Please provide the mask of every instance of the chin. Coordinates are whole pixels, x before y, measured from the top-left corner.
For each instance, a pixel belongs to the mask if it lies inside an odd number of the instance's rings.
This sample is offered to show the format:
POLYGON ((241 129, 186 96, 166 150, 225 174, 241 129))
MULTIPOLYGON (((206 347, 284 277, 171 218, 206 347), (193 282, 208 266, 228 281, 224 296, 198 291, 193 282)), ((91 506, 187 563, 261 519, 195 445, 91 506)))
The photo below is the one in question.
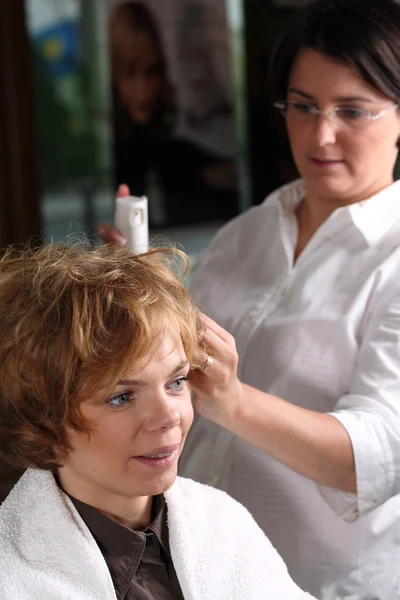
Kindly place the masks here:
POLYGON ((143 495, 155 496, 156 495, 162 494, 172 487, 177 477, 177 470, 176 470, 160 475, 152 480, 147 481, 143 486, 143 495))
POLYGON ((310 189, 311 190, 320 196, 330 198, 340 198, 347 195, 352 188, 351 182, 345 181, 341 178, 329 177, 322 178, 311 178, 308 180, 310 189))
POLYGON ((138 125, 145 125, 149 123, 152 119, 153 115, 153 111, 145 111, 141 112, 131 111, 131 117, 134 123, 138 125))

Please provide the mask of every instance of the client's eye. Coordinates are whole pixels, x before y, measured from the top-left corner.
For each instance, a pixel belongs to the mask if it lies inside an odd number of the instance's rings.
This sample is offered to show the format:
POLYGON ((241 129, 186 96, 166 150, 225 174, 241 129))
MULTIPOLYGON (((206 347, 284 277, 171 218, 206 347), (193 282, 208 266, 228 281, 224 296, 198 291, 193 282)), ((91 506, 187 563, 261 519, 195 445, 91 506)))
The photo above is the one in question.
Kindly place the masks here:
POLYGON ((174 392, 175 392, 179 393, 185 389, 186 389, 186 382, 190 380, 190 376, 183 376, 176 379, 169 384, 169 388, 174 392))
POLYGON ((109 405, 116 407, 121 407, 123 406, 133 399, 133 394, 130 392, 126 392, 112 397, 108 399, 107 399, 106 403, 109 405))

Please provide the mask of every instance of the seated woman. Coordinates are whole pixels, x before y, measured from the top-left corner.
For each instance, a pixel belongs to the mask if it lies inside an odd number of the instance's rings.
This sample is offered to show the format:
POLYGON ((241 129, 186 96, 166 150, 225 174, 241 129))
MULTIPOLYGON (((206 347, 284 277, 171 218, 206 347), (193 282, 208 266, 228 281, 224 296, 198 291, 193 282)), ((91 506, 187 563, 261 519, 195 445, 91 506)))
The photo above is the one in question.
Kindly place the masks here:
POLYGON ((0 508, 0 596, 2 600, 83 600, 162 599, 225 600, 292 600, 310 598, 291 581, 283 562, 245 508, 225 494, 187 479, 177 478, 177 462, 193 417, 189 380, 191 371, 207 363, 201 343, 202 326, 190 297, 165 263, 166 252, 156 251, 135 257, 124 247, 79 248, 66 245, 49 245, 37 250, 10 250, 0 262, 0 456, 16 468, 27 470, 0 508))

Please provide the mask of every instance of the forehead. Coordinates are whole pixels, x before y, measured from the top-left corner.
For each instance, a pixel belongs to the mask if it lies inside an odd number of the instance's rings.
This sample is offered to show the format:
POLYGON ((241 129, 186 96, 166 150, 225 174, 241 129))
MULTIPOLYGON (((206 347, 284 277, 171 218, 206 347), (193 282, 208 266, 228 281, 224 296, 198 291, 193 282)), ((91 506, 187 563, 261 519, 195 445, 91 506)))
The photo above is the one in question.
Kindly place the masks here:
POLYGON ((365 97, 373 101, 378 101, 387 98, 364 80, 358 72, 350 67, 333 60, 316 51, 308 49, 301 50, 295 60, 292 67, 289 78, 289 88, 296 88, 316 98, 331 100, 335 98, 359 96, 365 97))
POLYGON ((110 32, 113 54, 114 58, 122 60, 128 60, 132 62, 154 61, 159 59, 156 45, 148 33, 134 29, 127 23, 121 22, 120 18, 111 24, 110 32))
POLYGON ((97 379, 94 385, 95 392, 87 394, 86 402, 90 404, 103 400, 118 385, 118 381, 135 381, 139 385, 147 385, 153 381, 167 377, 175 369, 179 366, 187 363, 187 357, 181 340, 180 333, 174 330, 167 331, 156 340, 153 348, 148 355, 139 360, 128 361, 123 369, 119 370, 117 364, 114 369, 111 365, 107 374, 97 379))
POLYGON ((175 329, 169 329, 159 336, 155 343, 153 350, 149 354, 137 363, 128 367, 126 375, 135 375, 135 379, 139 375, 151 375, 163 373, 164 368, 169 369, 187 361, 187 357, 182 342, 180 332, 175 329))

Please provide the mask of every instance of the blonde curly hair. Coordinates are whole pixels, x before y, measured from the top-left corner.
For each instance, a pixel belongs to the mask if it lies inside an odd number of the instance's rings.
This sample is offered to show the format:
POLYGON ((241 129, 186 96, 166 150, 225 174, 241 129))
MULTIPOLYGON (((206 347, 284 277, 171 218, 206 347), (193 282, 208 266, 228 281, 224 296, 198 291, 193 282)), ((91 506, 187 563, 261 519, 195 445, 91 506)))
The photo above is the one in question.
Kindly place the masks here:
MULTIPOLYGON (((160 337, 166 329, 172 327, 179 331, 185 352, 192 367, 196 367, 196 356, 201 343, 202 327, 197 311, 181 280, 172 273, 170 266, 171 249, 156 249, 138 256, 131 255, 128 248, 111 245, 93 248, 67 244, 49 244, 37 249, 9 249, 0 261, 0 459, 17 469, 34 468, 53 470, 59 465, 59 458, 69 452, 68 430, 90 433, 90 424, 85 421, 79 409, 80 403, 103 385, 109 394, 130 365, 139 363, 157 349, 160 337)), ((186 256, 178 251, 171 251, 186 260, 186 256)))

